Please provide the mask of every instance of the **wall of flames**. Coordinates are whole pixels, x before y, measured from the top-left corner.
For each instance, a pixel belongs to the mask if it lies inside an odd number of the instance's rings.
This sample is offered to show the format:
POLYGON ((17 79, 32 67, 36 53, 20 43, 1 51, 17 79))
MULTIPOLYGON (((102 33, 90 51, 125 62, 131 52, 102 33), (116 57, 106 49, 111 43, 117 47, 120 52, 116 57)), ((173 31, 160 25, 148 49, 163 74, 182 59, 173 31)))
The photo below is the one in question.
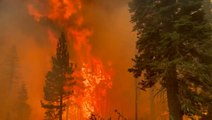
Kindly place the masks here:
POLYGON ((77 85, 74 88, 74 95, 70 96, 69 104, 66 112, 66 116, 69 120, 74 118, 79 120, 88 118, 92 113, 96 113, 100 116, 104 114, 104 110, 105 110, 107 106, 107 102, 105 98, 107 94, 107 90, 112 87, 111 73, 111 69, 106 69, 103 64, 101 60, 96 57, 92 55, 92 47, 89 40, 93 33, 92 30, 87 27, 84 21, 82 10, 83 9, 83 5, 82 1, 78 0, 46 0, 45 2, 42 0, 33 0, 35 1, 28 2, 27 6, 29 14, 34 17, 34 20, 38 22, 48 24, 47 32, 50 43, 52 43, 53 48, 52 50, 56 50, 57 37, 59 32, 65 32, 68 40, 70 44, 70 51, 72 47, 75 53, 74 60, 78 67, 74 73, 74 77, 77 81, 77 85))

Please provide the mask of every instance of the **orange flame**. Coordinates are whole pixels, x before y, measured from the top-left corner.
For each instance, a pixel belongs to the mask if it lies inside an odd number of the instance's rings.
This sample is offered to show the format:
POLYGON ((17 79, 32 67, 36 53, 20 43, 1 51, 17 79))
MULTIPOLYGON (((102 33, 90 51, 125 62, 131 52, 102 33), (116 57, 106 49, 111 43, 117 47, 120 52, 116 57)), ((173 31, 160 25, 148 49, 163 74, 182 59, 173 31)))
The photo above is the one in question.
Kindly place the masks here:
POLYGON ((104 69, 102 63, 99 61, 95 60, 93 61, 94 63, 92 64, 96 66, 93 68, 88 64, 84 64, 81 70, 83 78, 85 79, 83 82, 86 88, 85 91, 85 97, 83 98, 87 98, 83 101, 83 109, 86 113, 86 116, 89 116, 91 112, 96 112, 99 114, 101 114, 101 110, 99 109, 105 109, 101 107, 101 105, 103 101, 104 100, 100 98, 104 98, 106 94, 106 91, 107 89, 112 87, 112 84, 113 83, 106 81, 111 79, 109 74, 107 72, 103 71, 104 69))
MULTIPOLYGON (((75 86, 74 89, 75 96, 70 96, 73 103, 70 107, 78 106, 74 109, 80 108, 74 112, 79 116, 83 115, 85 119, 89 117, 93 112, 97 113, 101 115, 103 110, 106 103, 105 97, 108 89, 112 87, 111 74, 109 71, 104 69, 103 63, 91 54, 92 47, 89 41, 89 37, 92 36, 92 31, 88 28, 84 27, 84 19, 82 15, 82 2, 79 0, 46 0, 45 2, 41 0, 33 0, 33 4, 31 1, 28 5, 28 9, 30 16, 31 14, 38 23, 45 19, 53 25, 52 29, 53 28, 57 28, 61 29, 67 33, 68 40, 73 40, 73 47, 76 53, 77 62, 78 66, 81 66, 81 69, 80 69, 74 73, 74 77, 78 79, 78 85, 80 86, 75 86)), ((54 30, 48 29, 49 40, 56 50, 55 37, 54 30)), ((70 113, 65 113, 68 114, 70 113)))
POLYGON ((41 15, 32 5, 28 5, 29 14, 33 16, 34 16, 34 18, 36 21, 40 21, 41 15))

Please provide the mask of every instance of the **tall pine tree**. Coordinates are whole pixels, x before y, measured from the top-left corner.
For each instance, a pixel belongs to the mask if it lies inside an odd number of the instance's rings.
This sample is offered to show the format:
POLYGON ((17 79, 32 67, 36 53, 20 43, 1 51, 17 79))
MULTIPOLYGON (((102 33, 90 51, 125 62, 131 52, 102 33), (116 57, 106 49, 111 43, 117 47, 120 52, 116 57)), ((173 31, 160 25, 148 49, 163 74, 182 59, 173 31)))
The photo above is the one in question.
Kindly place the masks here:
POLYGON ((47 73, 45 82, 44 91, 44 98, 45 102, 41 101, 42 107, 46 109, 46 113, 45 119, 47 120, 51 120, 55 119, 62 120, 63 111, 65 110, 66 106, 66 104, 65 103, 68 98, 72 92, 71 93, 70 87, 74 84, 72 76, 71 78, 72 71, 73 73, 73 68, 72 64, 70 64, 68 48, 64 33, 62 33, 60 37, 57 45, 56 56, 52 57, 52 70, 47 73))
POLYGON ((132 16, 132 22, 135 23, 134 31, 137 31, 137 38, 136 47, 138 51, 133 60, 134 62, 134 66, 128 70, 133 73, 135 77, 139 77, 143 73, 145 77, 140 82, 142 89, 150 88, 159 82, 163 88, 167 89, 168 106, 171 120, 182 120, 182 115, 187 115, 191 117, 195 115, 201 115, 203 111, 207 108, 211 100, 212 88, 211 61, 212 55, 210 50, 212 45, 211 36, 212 31, 209 23, 205 18, 205 12, 203 8, 203 0, 132 0, 129 5, 132 16))
POLYGON ((18 82, 19 82, 18 75, 19 77, 18 70, 18 58, 16 46, 11 46, 13 47, 7 48, 8 49, 4 52, 7 54, 3 55, 2 56, 3 60, 1 64, 0 81, 1 81, 0 88, 0 95, 1 99, 0 101, 2 104, 2 108, 0 108, 0 119, 6 119, 6 118, 12 110, 12 108, 16 99, 15 95, 17 94, 18 82))
POLYGON ((22 84, 19 88, 18 94, 17 98, 13 104, 13 105, 12 109, 7 117, 7 120, 28 120, 30 119, 31 109, 30 105, 27 103, 28 97, 27 90, 25 84, 22 84))

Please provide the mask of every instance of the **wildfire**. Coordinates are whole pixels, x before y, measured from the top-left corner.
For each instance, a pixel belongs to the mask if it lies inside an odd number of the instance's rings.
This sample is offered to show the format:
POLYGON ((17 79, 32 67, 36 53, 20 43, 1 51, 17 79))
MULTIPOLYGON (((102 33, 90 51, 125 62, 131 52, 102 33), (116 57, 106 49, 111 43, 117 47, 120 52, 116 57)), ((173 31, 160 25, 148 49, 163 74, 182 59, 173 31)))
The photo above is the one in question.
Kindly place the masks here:
POLYGON ((86 113, 86 116, 90 116, 90 113, 96 112, 100 114, 101 114, 101 110, 99 110, 104 108, 100 105, 107 101, 103 101, 105 100, 100 98, 104 98, 106 94, 106 91, 107 89, 112 87, 112 84, 113 83, 106 81, 111 79, 109 74, 106 72, 102 70, 104 70, 103 66, 100 61, 94 61, 93 65, 95 65, 96 66, 92 68, 89 64, 84 64, 81 70, 83 78, 85 79, 83 82, 86 88, 85 91, 85 98, 83 101, 83 109, 86 113))
MULTIPOLYGON (((75 51, 77 60, 77 66, 82 66, 79 70, 74 73, 75 78, 79 78, 78 83, 81 87, 78 86, 74 87, 75 94, 76 96, 70 98, 73 102, 72 106, 78 106, 71 110, 78 109, 81 109, 74 111, 78 113, 84 116, 83 120, 87 118, 94 112, 101 114, 105 106, 106 102, 105 98, 107 93, 107 90, 112 87, 111 75, 109 71, 105 69, 102 62, 91 54, 92 47, 89 42, 89 38, 94 33, 90 29, 85 27, 84 19, 82 15, 82 8, 83 6, 81 0, 45 0, 47 1, 39 0, 33 0, 29 2, 27 7, 30 15, 34 17, 35 21, 40 22, 47 21, 54 25, 49 27, 47 31, 49 36, 49 40, 56 50, 55 36, 56 36, 54 32, 56 27, 61 30, 66 32, 68 40, 73 40, 73 47, 75 51)), ((65 113, 68 114, 70 113, 65 113)))

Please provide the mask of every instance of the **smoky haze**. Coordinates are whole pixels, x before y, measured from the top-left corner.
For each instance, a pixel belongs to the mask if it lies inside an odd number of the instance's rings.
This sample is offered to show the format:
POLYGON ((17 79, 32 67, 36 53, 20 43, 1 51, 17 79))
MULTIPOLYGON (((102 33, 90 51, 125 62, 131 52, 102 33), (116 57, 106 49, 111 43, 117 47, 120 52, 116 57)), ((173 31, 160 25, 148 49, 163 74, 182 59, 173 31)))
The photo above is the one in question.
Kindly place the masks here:
POLYGON ((19 84, 25 83, 28 94, 27 104, 29 104, 31 108, 31 115, 30 120, 39 120, 43 118, 43 109, 41 109, 40 102, 43 92, 42 88, 45 77, 49 63, 48 57, 51 56, 51 47, 47 40, 47 36, 44 30, 43 26, 35 22, 31 16, 29 16, 25 5, 23 0, 0 0, 0 24, 1 28, 0 29, 0 44, 1 56, 0 60, 1 68, 0 70, 1 74, 0 81, 1 87, 0 91, 1 93, 0 98, 2 104, 0 110, 0 119, 3 120, 8 119, 10 113, 7 111, 13 111, 13 107, 16 101, 18 94, 19 89, 20 85, 19 84), (17 59, 13 62, 10 60, 12 56, 8 55, 12 54, 11 49, 14 45, 16 47, 17 59), (9 92, 11 88, 16 88, 16 89, 9 92), (16 78, 7 78, 10 76, 14 76, 16 78), (16 64, 14 65, 11 66, 11 64, 16 64), (14 66, 18 66, 17 68, 14 66), (9 79, 13 79, 12 81, 9 79))
MULTIPOLYGON (((20 81, 26 84, 26 88, 28 93, 28 98, 27 102, 30 106, 31 109, 30 120, 39 120, 43 119, 44 110, 41 108, 40 101, 43 97, 43 86, 46 74, 50 67, 50 58, 53 54, 53 48, 51 43, 49 43, 46 30, 47 26, 33 20, 33 17, 28 14, 26 2, 33 0, 0 0, 0 48, 1 52, 0 65, 1 63, 0 70, 1 74, 0 81, 0 99, 3 106, 0 109, 0 120, 5 120, 7 116, 7 111, 9 111, 11 106, 7 99, 15 99, 17 95, 9 95, 3 92, 8 91, 8 87, 10 83, 4 76, 3 71, 5 71, 6 60, 12 46, 16 46, 17 60, 18 69, 14 72, 18 76, 15 81, 18 83, 20 81)), ((131 59, 134 55, 135 51, 135 33, 132 32, 132 25, 130 22, 130 15, 128 11, 128 4, 129 0, 83 0, 84 4, 83 12, 86 24, 93 30, 93 35, 90 39, 90 43, 92 44, 92 53, 104 61, 105 64, 113 68, 113 87, 109 91, 108 99, 109 105, 106 115, 117 116, 114 112, 115 109, 119 110, 125 117, 132 119, 134 118, 135 96, 135 81, 132 75, 127 70, 132 64, 131 59)), ((147 109, 149 102, 147 102, 149 95, 139 92, 142 102, 138 105, 143 108, 139 111, 141 116, 148 118, 149 109, 147 109)))

